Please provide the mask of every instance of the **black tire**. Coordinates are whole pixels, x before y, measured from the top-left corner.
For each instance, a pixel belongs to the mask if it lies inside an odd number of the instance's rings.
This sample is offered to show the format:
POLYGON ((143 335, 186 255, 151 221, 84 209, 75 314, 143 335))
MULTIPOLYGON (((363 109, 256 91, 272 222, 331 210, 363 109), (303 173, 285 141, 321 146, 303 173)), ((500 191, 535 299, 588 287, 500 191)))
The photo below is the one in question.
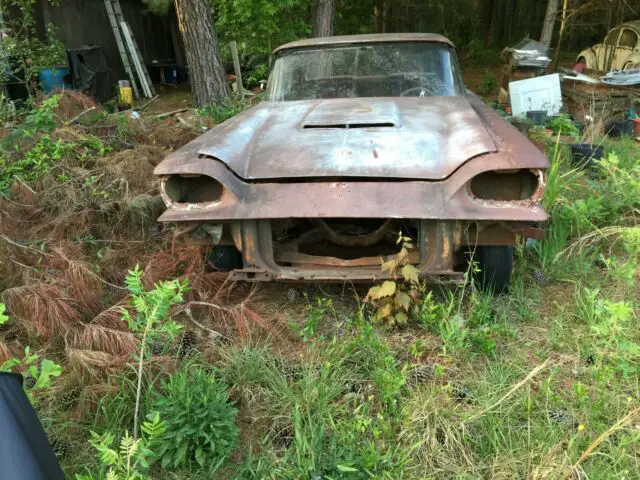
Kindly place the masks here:
POLYGON ((242 254, 234 246, 228 245, 214 247, 208 258, 217 271, 226 272, 242 268, 243 264, 242 254))
POLYGON ((513 268, 513 256, 514 248, 511 246, 477 246, 474 257, 478 265, 480 271, 476 273, 475 278, 477 284, 482 291, 493 294, 507 293, 513 268))

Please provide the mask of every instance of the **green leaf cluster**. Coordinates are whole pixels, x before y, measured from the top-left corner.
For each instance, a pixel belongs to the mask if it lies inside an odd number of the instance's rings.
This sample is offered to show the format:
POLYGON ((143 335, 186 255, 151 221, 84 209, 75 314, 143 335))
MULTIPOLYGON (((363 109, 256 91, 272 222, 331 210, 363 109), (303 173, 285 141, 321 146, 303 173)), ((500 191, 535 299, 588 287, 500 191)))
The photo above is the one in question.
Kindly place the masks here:
POLYGON ((91 431, 92 438, 89 443, 94 447, 98 454, 101 466, 97 476, 90 474, 85 475, 77 474, 75 480, 94 480, 98 479, 115 480, 143 480, 147 478, 146 474, 155 456, 150 446, 165 432, 165 427, 158 413, 150 415, 149 421, 144 422, 142 426, 143 437, 135 439, 126 430, 118 445, 113 445, 116 437, 113 433, 107 432, 101 435, 91 431))
POLYGON ((220 465, 231 452, 237 442, 239 430, 235 422, 237 411, 229 402, 226 386, 213 375, 198 367, 188 367, 171 376, 156 396, 154 408, 165 420, 166 429, 157 441, 157 451, 162 467, 182 467, 194 464, 214 470, 220 465))

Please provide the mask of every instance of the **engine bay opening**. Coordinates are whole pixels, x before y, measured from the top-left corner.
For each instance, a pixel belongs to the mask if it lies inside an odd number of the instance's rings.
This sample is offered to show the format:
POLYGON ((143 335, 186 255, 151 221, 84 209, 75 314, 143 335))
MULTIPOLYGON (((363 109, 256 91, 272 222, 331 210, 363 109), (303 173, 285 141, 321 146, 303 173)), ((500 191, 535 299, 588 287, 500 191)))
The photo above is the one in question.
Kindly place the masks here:
POLYGON ((220 200, 223 192, 223 187, 221 183, 210 177, 205 175, 172 175, 167 179, 163 180, 164 191, 171 201, 178 203, 189 203, 193 204, 214 202, 220 200))
POLYGON ((470 185, 471 191, 476 197, 486 200, 510 201, 525 200, 533 196, 537 189, 539 178, 530 170, 524 169, 513 171, 500 171, 498 170, 485 172, 473 178, 470 185))
POLYGON ((367 265, 375 266, 380 264, 379 258, 397 253, 401 247, 397 242, 400 230, 406 236, 416 239, 418 234, 417 222, 393 219, 369 219, 333 218, 331 219, 288 219, 277 222, 272 221, 272 230, 275 256, 278 264, 285 265, 315 261, 309 257, 328 257, 346 262, 363 260, 362 266, 367 265))

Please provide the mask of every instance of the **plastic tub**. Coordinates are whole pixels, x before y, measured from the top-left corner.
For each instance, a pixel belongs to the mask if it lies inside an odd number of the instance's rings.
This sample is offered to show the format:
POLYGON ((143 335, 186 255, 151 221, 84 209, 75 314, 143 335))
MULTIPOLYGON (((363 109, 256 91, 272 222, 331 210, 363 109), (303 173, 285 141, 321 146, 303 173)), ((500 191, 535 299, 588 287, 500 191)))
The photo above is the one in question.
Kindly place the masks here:
POLYGON ((597 165, 598 161, 604 157, 604 148, 602 145, 582 144, 571 144, 572 161, 571 162, 574 166, 582 168, 591 168, 597 165))
POLYGON ((41 70, 39 74, 39 79, 42 89, 45 93, 49 93, 57 89, 63 89, 65 85, 64 77, 69 75, 70 71, 68 67, 54 67, 41 70))

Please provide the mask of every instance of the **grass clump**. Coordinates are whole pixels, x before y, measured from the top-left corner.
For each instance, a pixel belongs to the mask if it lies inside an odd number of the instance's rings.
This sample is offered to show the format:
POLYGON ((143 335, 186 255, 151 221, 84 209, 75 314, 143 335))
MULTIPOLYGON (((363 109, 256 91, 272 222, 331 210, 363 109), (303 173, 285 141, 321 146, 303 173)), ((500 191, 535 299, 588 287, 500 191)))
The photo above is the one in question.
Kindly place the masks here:
POLYGON ((227 120, 249 108, 251 105, 251 101, 240 96, 231 97, 231 98, 223 104, 218 104, 206 106, 198 110, 199 115, 213 119, 217 123, 221 123, 227 120))

